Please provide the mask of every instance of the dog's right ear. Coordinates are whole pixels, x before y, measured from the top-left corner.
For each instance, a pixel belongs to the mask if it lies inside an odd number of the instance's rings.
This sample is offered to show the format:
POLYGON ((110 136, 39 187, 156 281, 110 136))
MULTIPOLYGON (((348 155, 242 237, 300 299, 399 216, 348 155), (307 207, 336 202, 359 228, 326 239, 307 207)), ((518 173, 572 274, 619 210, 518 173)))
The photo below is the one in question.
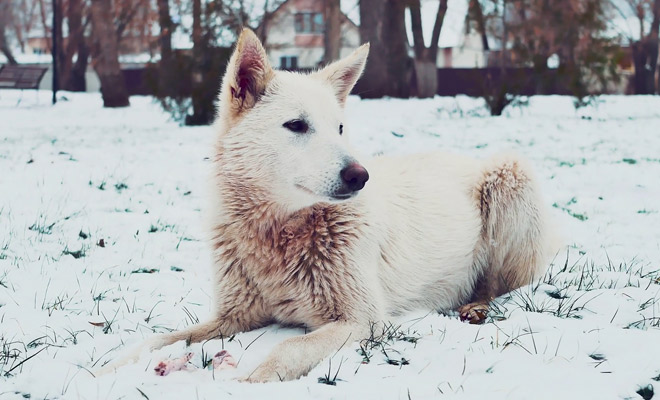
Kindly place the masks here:
POLYGON ((224 76, 220 98, 221 113, 226 117, 234 118, 240 116, 244 111, 253 107, 265 91, 268 82, 272 79, 274 72, 270 64, 266 53, 260 41, 250 29, 243 29, 239 38, 235 49, 231 57, 224 76))

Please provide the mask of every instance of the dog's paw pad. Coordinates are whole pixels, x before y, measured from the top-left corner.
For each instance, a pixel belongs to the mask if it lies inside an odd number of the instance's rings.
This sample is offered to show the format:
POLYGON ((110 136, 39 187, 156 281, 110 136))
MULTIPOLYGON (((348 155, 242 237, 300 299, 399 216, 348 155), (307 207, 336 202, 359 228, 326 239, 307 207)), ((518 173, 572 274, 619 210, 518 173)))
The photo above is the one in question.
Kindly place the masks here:
POLYGON ((213 357, 212 364, 213 369, 219 370, 236 368, 237 364, 235 360, 232 355, 227 352, 226 350, 222 350, 213 357))
POLYGON ((190 352, 182 357, 175 359, 167 359, 160 362, 158 364, 154 369, 155 373, 160 376, 165 376, 174 371, 187 370, 188 368, 188 363, 193 357, 194 353, 190 352))

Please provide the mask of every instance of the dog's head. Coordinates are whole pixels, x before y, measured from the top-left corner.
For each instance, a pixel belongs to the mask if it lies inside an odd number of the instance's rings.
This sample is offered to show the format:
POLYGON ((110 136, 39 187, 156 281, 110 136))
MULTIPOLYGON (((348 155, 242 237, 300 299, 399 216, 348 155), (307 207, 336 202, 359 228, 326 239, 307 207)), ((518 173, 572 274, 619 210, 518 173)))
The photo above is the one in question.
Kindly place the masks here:
POLYGON ((243 30, 227 68, 220 95, 217 128, 220 132, 219 145, 225 155, 226 169, 267 191, 272 199, 290 209, 299 209, 321 201, 332 202, 344 201, 353 197, 363 188, 369 176, 366 170, 356 159, 348 147, 347 136, 348 128, 344 119, 344 106, 348 95, 364 69, 369 49, 368 44, 362 46, 349 56, 309 75, 275 70, 270 66, 264 47, 252 31, 243 30))

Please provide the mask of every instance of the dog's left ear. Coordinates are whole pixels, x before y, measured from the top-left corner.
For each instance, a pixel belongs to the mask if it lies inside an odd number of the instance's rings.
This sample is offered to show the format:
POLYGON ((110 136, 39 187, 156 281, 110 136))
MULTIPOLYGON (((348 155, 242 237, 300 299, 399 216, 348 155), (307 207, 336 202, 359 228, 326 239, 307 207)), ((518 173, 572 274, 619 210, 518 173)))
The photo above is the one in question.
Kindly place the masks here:
POLYGON ((361 46, 347 57, 331 64, 316 73, 320 78, 330 83, 334 90, 339 103, 344 106, 346 100, 352 89, 364 70, 369 52, 369 42, 361 46))
POLYGON ((229 113, 228 117, 237 117, 244 111, 253 107, 265 91, 268 82, 272 79, 274 72, 269 62, 268 57, 260 41, 250 29, 243 29, 227 67, 222 86, 220 112, 229 113))

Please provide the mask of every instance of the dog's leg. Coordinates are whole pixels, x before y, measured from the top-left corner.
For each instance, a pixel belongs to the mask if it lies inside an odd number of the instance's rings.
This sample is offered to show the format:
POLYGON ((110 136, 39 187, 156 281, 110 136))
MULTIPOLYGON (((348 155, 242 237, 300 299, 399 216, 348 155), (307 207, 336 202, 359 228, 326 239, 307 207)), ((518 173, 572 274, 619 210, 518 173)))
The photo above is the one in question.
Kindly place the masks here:
POLYGON ((365 336, 368 330, 368 324, 361 324, 341 321, 326 324, 314 332, 286 340, 278 345, 261 365, 256 368, 245 380, 251 382, 261 382, 282 381, 296 379, 306 374, 327 356, 341 348, 345 345, 349 345, 365 336))
POLYGON ((482 216, 482 232, 480 242, 475 254, 477 268, 480 272, 470 304, 460 307, 461 319, 476 323, 481 322, 486 316, 488 303, 494 298, 529 283, 541 273, 551 249, 550 232, 543 206, 531 171, 522 160, 509 156, 492 159, 490 163, 484 170, 481 180, 477 186, 475 192, 482 216))
POLYGON ((137 361, 142 353, 146 351, 150 352, 161 348, 179 341, 184 340, 188 343, 194 343, 212 339, 219 337, 228 337, 243 330, 239 325, 225 322, 219 319, 215 319, 195 325, 180 331, 176 331, 152 337, 146 340, 125 356, 116 361, 110 363, 95 371, 95 375, 98 376, 114 371, 118 368, 137 361))
POLYGON ((247 331, 261 327, 268 323, 270 319, 270 313, 255 286, 241 273, 242 269, 234 265, 233 269, 219 276, 216 288, 216 302, 218 307, 214 314, 214 318, 206 322, 195 325, 183 330, 155 336, 148 339, 127 355, 97 371, 102 374, 113 371, 119 367, 138 360, 139 356, 146 351, 152 351, 185 339, 188 344, 216 338, 221 336, 228 337, 240 332, 247 331))

